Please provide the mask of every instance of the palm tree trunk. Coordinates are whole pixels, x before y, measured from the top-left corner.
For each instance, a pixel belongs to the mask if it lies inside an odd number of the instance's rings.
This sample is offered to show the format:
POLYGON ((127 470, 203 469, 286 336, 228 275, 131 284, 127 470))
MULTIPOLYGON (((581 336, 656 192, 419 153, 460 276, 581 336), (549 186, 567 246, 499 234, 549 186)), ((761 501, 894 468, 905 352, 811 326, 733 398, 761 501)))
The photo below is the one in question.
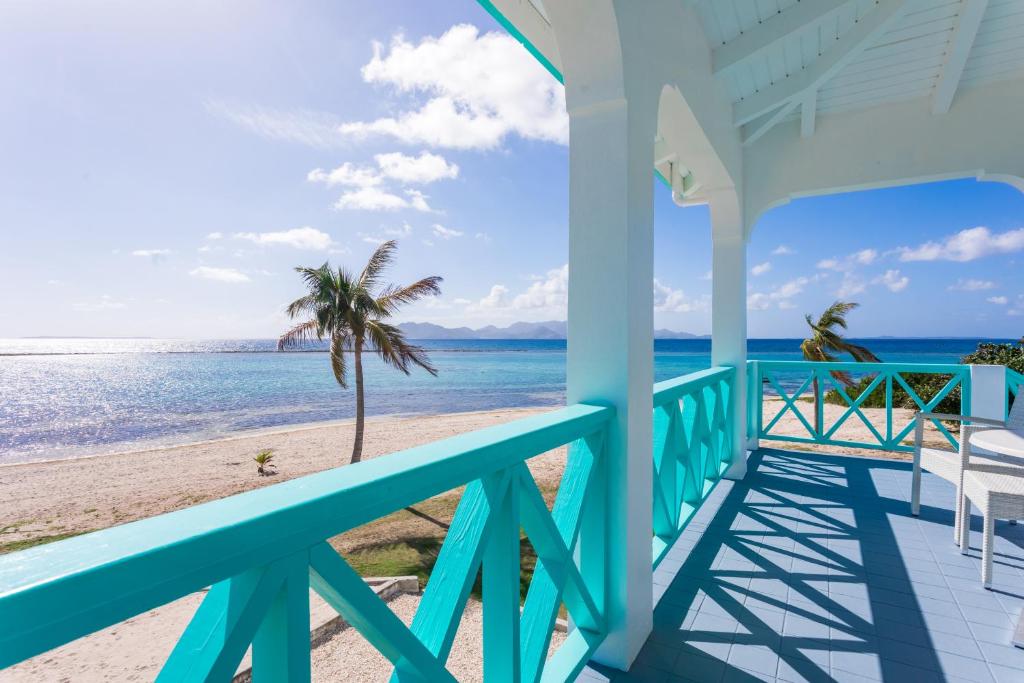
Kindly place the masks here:
POLYGON ((364 432, 365 413, 364 394, 364 382, 361 353, 362 349, 362 339, 357 337, 353 346, 354 356, 356 391, 356 419, 354 443, 350 463, 356 463, 361 460, 364 432))

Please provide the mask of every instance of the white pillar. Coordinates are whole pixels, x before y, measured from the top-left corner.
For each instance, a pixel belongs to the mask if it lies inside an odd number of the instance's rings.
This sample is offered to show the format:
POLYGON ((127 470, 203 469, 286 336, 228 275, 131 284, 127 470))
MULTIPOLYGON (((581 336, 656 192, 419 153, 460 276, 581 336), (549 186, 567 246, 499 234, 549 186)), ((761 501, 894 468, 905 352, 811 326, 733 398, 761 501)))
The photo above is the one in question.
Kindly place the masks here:
POLYGON ((746 287, 746 243, 742 213, 735 190, 730 190, 712 194, 710 201, 713 249, 712 258, 712 366, 731 366, 736 368, 735 383, 732 395, 732 412, 734 416, 732 463, 724 476, 731 479, 741 479, 746 473, 746 352, 747 330, 746 287))
POLYGON ((971 385, 970 392, 971 400, 968 408, 970 416, 999 420, 1006 420, 1007 398, 1006 373, 1005 365, 970 365, 970 379, 971 385))
POLYGON ((651 631, 653 614, 651 549, 652 527, 653 245, 652 174, 655 112, 618 99, 584 105, 570 111, 570 213, 567 390, 568 404, 587 401, 614 405, 617 411, 606 448, 609 467, 605 516, 609 530, 604 557, 609 564, 606 580, 609 634, 594 659, 619 670, 628 668, 651 631))

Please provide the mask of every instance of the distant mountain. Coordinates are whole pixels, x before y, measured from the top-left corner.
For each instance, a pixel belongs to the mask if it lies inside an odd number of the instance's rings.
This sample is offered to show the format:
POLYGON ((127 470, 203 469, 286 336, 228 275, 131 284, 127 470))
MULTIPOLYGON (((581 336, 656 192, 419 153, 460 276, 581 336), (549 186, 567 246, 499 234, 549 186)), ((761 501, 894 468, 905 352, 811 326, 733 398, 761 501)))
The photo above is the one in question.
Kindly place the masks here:
MULTIPOLYGON (((566 339, 567 323, 563 321, 546 321, 544 322, 517 322, 503 328, 491 325, 477 329, 466 327, 449 328, 430 323, 409 322, 399 324, 400 329, 411 339, 449 340, 454 339, 481 339, 504 340, 547 339, 553 340, 566 339)), ((698 338, 698 335, 662 329, 653 331, 656 339, 685 339, 698 338)))

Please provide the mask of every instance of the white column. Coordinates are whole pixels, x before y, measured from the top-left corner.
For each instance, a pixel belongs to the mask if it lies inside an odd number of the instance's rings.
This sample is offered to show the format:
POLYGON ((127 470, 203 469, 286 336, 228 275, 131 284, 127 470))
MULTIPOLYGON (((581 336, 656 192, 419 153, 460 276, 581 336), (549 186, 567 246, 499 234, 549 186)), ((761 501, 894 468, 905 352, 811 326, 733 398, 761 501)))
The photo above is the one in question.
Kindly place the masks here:
POLYGON ((741 479, 746 473, 746 353, 747 331, 746 286, 746 245, 742 213, 734 190, 712 195, 710 201, 713 249, 712 260, 712 366, 732 366, 736 368, 735 384, 732 396, 732 409, 734 417, 732 463, 724 476, 731 479, 741 479))
POLYGON ((1006 419, 1007 400, 1006 371, 1005 365, 970 365, 970 377, 971 387, 970 392, 971 400, 968 408, 970 416, 999 420, 1006 419))
MULTIPOLYGON (((604 557, 609 563, 606 581, 609 634, 594 659, 619 670, 628 668, 652 629, 652 495, 653 277, 652 176, 655 111, 644 111, 620 98, 581 106, 570 111, 570 210, 567 403, 587 401, 613 405, 617 412, 605 450, 609 465, 605 518, 609 529, 604 557)), ((580 553, 585 562, 589 557, 584 547, 580 553)))

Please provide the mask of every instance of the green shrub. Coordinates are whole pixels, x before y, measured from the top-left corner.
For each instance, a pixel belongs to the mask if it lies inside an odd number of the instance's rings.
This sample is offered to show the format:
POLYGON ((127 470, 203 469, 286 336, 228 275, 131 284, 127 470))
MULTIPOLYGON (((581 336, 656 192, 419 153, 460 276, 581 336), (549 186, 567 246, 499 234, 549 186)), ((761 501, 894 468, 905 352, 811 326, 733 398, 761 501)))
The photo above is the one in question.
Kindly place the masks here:
MULTIPOLYGON (((961 358, 960 364, 987 364, 1004 365, 1024 375, 1024 337, 1018 343, 980 343, 976 351, 961 358)), ((949 381, 952 375, 907 373, 900 375, 926 405, 949 381)), ((933 412, 959 414, 961 410, 961 386, 957 386, 934 408, 933 412)), ((897 381, 893 382, 893 407, 918 411, 920 407, 897 381)), ((885 384, 883 380, 861 405, 867 408, 885 408, 885 384)), ((854 388, 846 390, 851 399, 855 401, 875 378, 875 374, 860 378, 854 388)), ((846 405, 846 400, 833 388, 825 394, 823 401, 831 404, 846 405)))

